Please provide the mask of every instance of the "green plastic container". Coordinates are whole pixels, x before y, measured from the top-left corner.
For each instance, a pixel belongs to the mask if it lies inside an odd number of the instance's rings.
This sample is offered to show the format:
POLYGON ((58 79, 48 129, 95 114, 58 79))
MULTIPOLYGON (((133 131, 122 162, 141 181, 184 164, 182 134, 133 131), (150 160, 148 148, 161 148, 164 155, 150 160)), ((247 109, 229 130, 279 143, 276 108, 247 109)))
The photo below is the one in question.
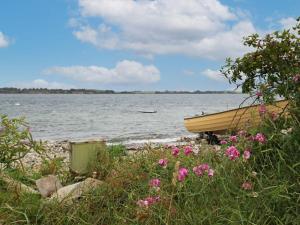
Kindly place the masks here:
POLYGON ((70 169, 74 172, 80 174, 84 174, 88 172, 88 169, 89 163, 96 159, 97 153, 101 150, 106 148, 106 146, 105 141, 87 141, 85 142, 70 142, 70 150, 71 148, 70 155, 71 153, 70 158, 71 162, 70 169))

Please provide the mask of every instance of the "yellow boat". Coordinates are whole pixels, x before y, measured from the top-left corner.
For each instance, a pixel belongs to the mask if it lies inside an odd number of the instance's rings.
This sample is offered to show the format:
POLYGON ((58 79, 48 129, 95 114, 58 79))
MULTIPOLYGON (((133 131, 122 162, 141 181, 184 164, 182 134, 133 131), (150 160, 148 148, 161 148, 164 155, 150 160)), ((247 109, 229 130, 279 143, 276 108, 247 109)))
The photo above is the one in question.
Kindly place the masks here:
MULTIPOLYGON (((256 126, 261 122, 262 118, 259 113, 259 109, 260 105, 252 105, 254 106, 243 107, 226 111, 210 114, 199 116, 189 117, 184 119, 184 124, 188 131, 195 133, 206 133, 210 134, 213 133, 218 134, 222 134, 227 132, 251 127, 256 126)), ((282 113, 287 106, 289 101, 283 100, 282 101, 278 101, 273 104, 275 105, 267 105, 266 108, 267 112, 282 113)))

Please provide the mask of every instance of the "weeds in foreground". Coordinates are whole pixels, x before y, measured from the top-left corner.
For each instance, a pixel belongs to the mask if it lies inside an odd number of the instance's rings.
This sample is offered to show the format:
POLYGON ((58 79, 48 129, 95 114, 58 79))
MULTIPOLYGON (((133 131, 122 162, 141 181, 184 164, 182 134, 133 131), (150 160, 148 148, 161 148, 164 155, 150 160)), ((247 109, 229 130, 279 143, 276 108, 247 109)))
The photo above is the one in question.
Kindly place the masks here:
POLYGON ((278 130, 277 136, 269 136, 267 132, 252 131, 253 133, 242 132, 223 141, 221 148, 204 149, 201 145, 191 144, 184 147, 168 146, 162 146, 143 153, 124 157, 124 152, 120 146, 118 151, 104 151, 100 153, 98 161, 92 169, 97 171, 98 178, 105 181, 104 185, 92 192, 88 193, 79 200, 68 206, 56 203, 47 203, 37 195, 20 195, 6 189, 4 183, 0 183, 0 218, 4 224, 16 223, 23 224, 299 224, 299 156, 291 153, 300 147, 296 134, 300 134, 299 128, 295 128, 289 133, 285 134, 278 130), (285 144, 288 139, 289 145, 285 144))

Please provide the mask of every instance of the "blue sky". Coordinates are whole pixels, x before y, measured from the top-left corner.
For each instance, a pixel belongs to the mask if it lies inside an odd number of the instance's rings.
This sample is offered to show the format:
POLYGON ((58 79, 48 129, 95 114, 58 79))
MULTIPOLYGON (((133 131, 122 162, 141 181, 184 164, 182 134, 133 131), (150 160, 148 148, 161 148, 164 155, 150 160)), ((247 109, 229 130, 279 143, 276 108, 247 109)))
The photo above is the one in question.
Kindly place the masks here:
POLYGON ((0 87, 10 86, 21 87, 74 88, 85 88, 127 90, 225 90, 232 88, 220 75, 218 71, 223 64, 225 57, 237 57, 248 51, 241 43, 242 37, 255 32, 262 34, 279 29, 288 28, 295 23, 295 18, 299 16, 300 0, 294 0, 218 0, 136 0, 28 0, 24 1, 16 0, 1 0, 0 8, 0 87))

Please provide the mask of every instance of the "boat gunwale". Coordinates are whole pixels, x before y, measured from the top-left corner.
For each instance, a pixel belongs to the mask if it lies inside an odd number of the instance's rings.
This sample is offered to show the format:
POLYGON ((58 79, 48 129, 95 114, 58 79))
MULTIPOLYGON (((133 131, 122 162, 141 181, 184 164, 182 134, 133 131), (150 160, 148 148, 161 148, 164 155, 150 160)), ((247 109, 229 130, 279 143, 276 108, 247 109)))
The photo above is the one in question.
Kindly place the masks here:
MULTIPOLYGON (((254 105, 246 106, 242 107, 229 110, 219 112, 203 115, 201 115, 189 117, 184 118, 184 120, 188 120, 193 119, 206 117, 216 115, 235 111, 240 110, 253 108, 258 106, 261 104, 256 104, 254 105)), ((287 100, 278 100, 280 101, 276 101, 276 105, 278 103, 287 102, 287 106, 289 104, 287 100)), ((280 109, 280 107, 275 105, 269 104, 267 106, 271 105, 272 106, 279 107, 280 109)))

